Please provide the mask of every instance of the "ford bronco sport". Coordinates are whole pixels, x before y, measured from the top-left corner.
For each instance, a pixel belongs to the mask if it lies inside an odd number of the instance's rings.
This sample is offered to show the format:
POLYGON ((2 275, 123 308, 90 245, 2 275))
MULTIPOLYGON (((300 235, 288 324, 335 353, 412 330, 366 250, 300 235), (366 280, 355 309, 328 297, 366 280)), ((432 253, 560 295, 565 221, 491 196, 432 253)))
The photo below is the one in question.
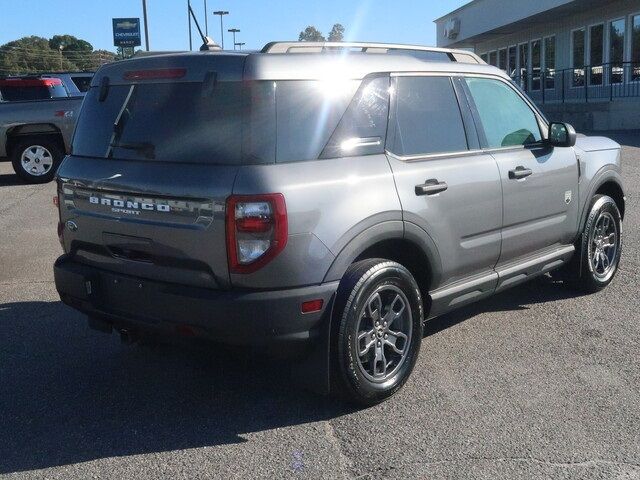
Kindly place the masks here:
POLYGON ((102 66, 87 93, 74 136, 72 152, 58 170, 59 236, 65 252, 55 263, 55 282, 62 301, 88 315, 91 327, 109 332, 115 330, 128 337, 152 333, 199 335, 220 342, 293 348, 302 359, 295 363, 320 390, 340 392, 364 406, 382 401, 403 386, 414 366, 422 342, 423 322, 558 268, 569 283, 591 293, 605 287, 615 275, 621 253, 621 227, 625 206, 621 181, 619 144, 605 138, 578 137, 570 125, 550 122, 504 73, 465 51, 381 44, 280 42, 253 53, 199 52, 150 56, 102 66))

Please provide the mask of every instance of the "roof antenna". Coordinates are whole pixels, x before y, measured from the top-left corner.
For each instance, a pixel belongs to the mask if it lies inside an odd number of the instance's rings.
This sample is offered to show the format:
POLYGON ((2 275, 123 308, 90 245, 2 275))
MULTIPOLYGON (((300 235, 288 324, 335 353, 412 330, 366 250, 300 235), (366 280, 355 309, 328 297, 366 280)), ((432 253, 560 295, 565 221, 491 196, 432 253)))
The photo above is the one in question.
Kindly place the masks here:
POLYGON ((220 46, 214 42, 214 40, 207 36, 205 36, 199 24, 191 6, 189 2, 188 6, 190 14, 194 21, 203 42, 203 44, 200 48, 200 51, 220 51, 222 50, 220 46))

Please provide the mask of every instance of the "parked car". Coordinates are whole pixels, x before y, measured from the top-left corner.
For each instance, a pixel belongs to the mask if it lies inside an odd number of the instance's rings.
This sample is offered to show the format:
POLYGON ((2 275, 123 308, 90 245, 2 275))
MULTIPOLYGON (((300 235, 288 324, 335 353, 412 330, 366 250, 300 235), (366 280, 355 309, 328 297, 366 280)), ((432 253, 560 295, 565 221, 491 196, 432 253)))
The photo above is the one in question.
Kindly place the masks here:
POLYGON ((55 78, 60 79, 68 93, 68 96, 84 96, 90 87, 91 81, 94 75, 94 72, 56 72, 54 73, 49 73, 41 74, 46 77, 55 78))
MULTIPOLYGON (((66 98, 66 91, 64 97, 39 100, 0 102, 0 158, 9 157, 17 174, 27 183, 44 183, 52 180, 59 165, 68 151, 77 115, 82 103, 82 97, 66 98)), ((54 82, 61 87, 59 79, 42 79, 43 82, 54 82)))
POLYGON ((45 78, 37 76, 27 76, 25 77, 8 77, 0 78, 0 101, 5 102, 19 101, 38 100, 67 97, 69 96, 60 79, 54 78, 45 78))
POLYGON ((548 272, 562 270, 567 282, 589 293, 605 288, 615 276, 621 253, 621 223, 626 209, 620 174, 620 145, 604 137, 579 137, 569 124, 551 123, 505 74, 466 51, 381 44, 271 43, 258 53, 203 52, 143 57, 101 67, 94 78, 79 117, 71 153, 58 172, 59 236, 65 253, 55 263, 55 282, 62 301, 89 316, 89 326, 107 332, 117 331, 127 340, 151 334, 201 336, 220 342, 290 349, 301 356, 293 363, 319 391, 340 392, 353 401, 368 406, 388 398, 406 382, 417 359, 423 335, 423 322, 548 272))

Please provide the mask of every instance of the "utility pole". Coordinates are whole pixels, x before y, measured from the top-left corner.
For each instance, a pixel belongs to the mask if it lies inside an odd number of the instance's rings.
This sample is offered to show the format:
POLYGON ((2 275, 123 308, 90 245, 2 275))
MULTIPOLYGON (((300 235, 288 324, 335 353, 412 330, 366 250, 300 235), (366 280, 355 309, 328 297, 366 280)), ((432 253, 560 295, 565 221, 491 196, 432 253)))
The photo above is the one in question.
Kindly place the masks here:
POLYGON ((245 42, 239 42, 234 44, 236 45, 234 46, 238 46, 240 51, 241 49, 242 51, 242 46, 245 45, 245 42))
POLYGON ((189 42, 189 50, 192 51, 192 41, 191 22, 191 11, 190 0, 187 1, 188 7, 188 11, 187 9, 188 17, 188 24, 189 42))
POLYGON ((223 17, 224 15, 228 15, 229 13, 228 11, 224 11, 220 10, 218 11, 214 11, 213 14, 215 15, 219 15, 220 17, 220 21, 221 41, 221 47, 224 51, 224 46, 223 21, 223 17))
POLYGON ((144 27, 145 31, 145 41, 146 51, 149 51, 149 39, 148 28, 147 11, 146 0, 142 0, 143 8, 144 27))
POLYGON ((205 20, 205 35, 208 36, 208 15, 207 0, 204 0, 204 4, 205 20))
POLYGON ((230 31, 233 35, 234 51, 236 48, 236 33, 239 33, 240 31, 241 30, 236 28, 232 28, 228 30, 229 33, 230 31))

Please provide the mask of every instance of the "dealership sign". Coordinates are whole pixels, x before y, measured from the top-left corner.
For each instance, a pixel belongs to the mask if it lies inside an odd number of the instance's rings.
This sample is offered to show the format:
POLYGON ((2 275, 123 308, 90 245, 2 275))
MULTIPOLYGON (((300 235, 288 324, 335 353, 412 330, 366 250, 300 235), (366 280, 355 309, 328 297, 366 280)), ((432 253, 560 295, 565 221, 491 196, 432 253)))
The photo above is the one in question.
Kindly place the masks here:
POLYGON ((114 45, 118 47, 133 47, 141 45, 140 20, 139 18, 113 18, 113 27, 114 45))

